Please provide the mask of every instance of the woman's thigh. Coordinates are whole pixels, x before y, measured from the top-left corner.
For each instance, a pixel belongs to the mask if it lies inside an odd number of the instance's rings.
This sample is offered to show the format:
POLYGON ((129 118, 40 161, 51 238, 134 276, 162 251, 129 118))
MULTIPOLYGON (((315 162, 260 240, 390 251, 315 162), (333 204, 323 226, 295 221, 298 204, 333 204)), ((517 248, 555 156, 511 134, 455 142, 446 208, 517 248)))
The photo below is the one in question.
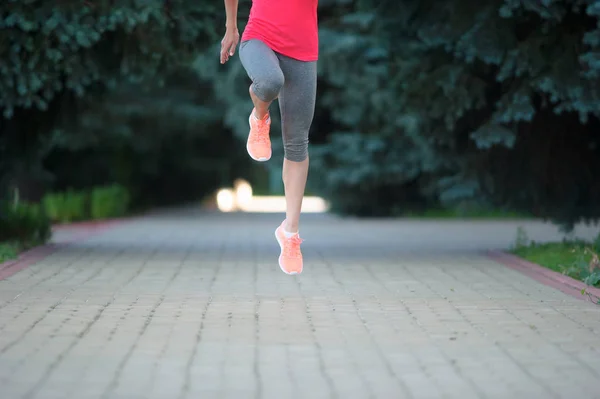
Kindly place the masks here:
POLYGON ((279 96, 279 104, 281 115, 283 139, 287 158, 293 161, 302 162, 308 155, 308 135, 313 120, 316 100, 317 80, 317 63, 300 61, 286 57, 278 56, 285 80, 284 84, 279 96))
POLYGON ((265 43, 259 40, 253 39, 241 43, 240 48, 240 58, 241 62, 253 84, 253 91, 262 101, 269 102, 273 101, 278 96, 280 91, 284 84, 284 75, 280 66, 279 60, 275 52, 268 47, 265 43))

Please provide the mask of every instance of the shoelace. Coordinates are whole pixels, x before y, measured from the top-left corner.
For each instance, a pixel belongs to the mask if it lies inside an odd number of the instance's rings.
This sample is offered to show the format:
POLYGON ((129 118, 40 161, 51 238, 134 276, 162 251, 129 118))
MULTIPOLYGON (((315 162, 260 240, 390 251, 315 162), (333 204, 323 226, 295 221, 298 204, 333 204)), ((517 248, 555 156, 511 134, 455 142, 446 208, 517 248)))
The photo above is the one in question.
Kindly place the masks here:
POLYGON ((257 120, 256 123, 257 128, 255 130, 255 134, 251 134, 250 141, 256 143, 268 143, 269 141, 269 131, 267 122, 262 120, 257 120))
POLYGON ((285 241, 283 255, 289 258, 299 258, 302 256, 300 250, 300 244, 304 241, 297 235, 290 238, 285 238, 285 241))

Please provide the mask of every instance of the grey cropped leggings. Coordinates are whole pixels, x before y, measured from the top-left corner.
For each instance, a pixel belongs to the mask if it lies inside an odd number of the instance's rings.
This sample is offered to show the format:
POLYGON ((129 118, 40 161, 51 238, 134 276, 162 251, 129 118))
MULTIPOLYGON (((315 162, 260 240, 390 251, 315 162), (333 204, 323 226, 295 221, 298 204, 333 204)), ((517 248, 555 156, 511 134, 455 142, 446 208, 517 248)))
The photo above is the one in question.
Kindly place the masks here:
POLYGON ((316 62, 305 62, 290 58, 273 51, 263 41, 252 39, 241 43, 239 52, 241 61, 247 73, 253 84, 253 90, 256 96, 263 101, 270 102, 278 98, 282 127, 282 132, 285 158, 291 161, 298 162, 304 161, 308 156, 308 139, 310 127, 314 116, 317 82, 317 75, 316 62))

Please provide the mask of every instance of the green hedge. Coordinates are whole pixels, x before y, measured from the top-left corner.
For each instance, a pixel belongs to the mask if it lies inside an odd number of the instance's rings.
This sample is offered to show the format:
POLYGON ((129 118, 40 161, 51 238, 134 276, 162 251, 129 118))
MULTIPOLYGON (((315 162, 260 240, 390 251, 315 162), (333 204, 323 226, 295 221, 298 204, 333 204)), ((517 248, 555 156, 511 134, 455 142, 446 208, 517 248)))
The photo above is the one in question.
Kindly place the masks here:
POLYGON ((115 217, 120 217, 125 216, 129 208, 130 200, 130 196, 128 192, 125 188, 118 185, 111 185, 113 186, 101 187, 93 189, 90 196, 90 215, 92 219, 103 219, 115 217))
POLYGON ((46 194, 42 200, 43 207, 50 218, 53 222, 65 223, 83 220, 94 220, 121 217, 126 215, 129 209, 130 201, 130 196, 127 189, 119 185, 108 185, 94 188, 90 190, 83 190, 77 191, 72 189, 61 192, 54 192, 46 194))
POLYGON ((40 244, 45 242, 51 237, 51 223, 42 206, 37 204, 4 202, 0 204, 0 242, 8 242, 17 243, 21 247, 28 247, 40 244))
POLYGON ((41 202, 37 204, 16 201, 8 201, 0 202, 0 263, 16 257, 21 251, 46 242, 51 236, 51 226, 53 222, 66 223, 79 220, 115 218, 124 216, 128 212, 130 200, 129 192, 118 184, 93 188, 88 191, 67 190, 63 192, 54 192, 46 194, 41 202))
POLYGON ((9 260, 14 259, 18 256, 20 246, 17 243, 11 242, 7 243, 0 243, 0 263, 2 263, 9 260))
POLYGON ((84 219, 86 215, 87 195, 85 192, 79 192, 72 190, 67 190, 69 191, 54 193, 48 193, 42 200, 43 207, 52 221, 65 223, 84 219))

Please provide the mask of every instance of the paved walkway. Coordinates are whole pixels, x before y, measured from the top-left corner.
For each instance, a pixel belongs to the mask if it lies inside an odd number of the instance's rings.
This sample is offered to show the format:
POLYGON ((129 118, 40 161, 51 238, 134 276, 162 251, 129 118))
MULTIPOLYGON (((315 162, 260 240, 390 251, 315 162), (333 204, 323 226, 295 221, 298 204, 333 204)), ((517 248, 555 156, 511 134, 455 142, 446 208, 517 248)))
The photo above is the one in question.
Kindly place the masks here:
MULTIPOLYGON (((279 216, 172 214, 143 219, 122 225, 81 242, 69 245, 0 283, 0 398, 80 398, 168 398, 277 398, 386 398, 600 398, 600 307, 578 300, 534 281, 483 256, 477 250, 506 247, 515 239, 517 222, 490 223, 357 221, 308 214, 303 225, 305 273, 293 278, 280 272, 276 263, 277 247, 272 231, 280 221, 279 216)), ((524 225, 533 239, 553 239, 555 228, 536 223, 524 225)))

